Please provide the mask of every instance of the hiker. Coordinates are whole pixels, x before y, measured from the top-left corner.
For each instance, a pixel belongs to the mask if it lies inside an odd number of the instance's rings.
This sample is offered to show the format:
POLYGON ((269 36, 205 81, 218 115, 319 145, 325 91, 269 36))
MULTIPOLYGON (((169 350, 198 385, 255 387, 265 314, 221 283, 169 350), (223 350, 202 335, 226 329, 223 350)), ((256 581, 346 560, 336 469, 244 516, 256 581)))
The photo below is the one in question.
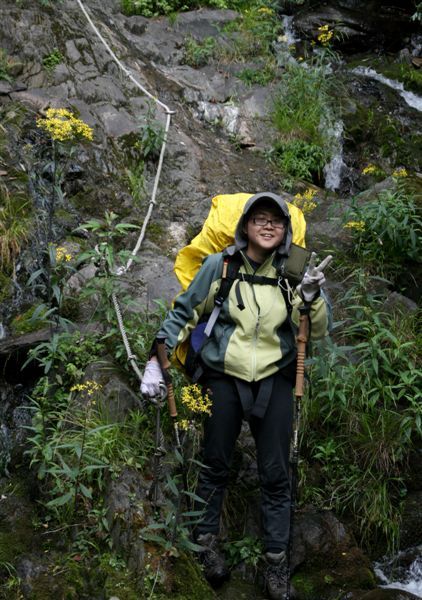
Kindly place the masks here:
MULTIPOLYGON (((296 349, 295 342, 295 325, 299 317, 298 308, 304 301, 311 302, 310 318, 312 339, 322 338, 327 334, 329 308, 321 288, 325 280, 322 272, 317 269, 305 275, 295 290, 290 288, 277 269, 288 255, 292 239, 292 229, 287 205, 281 197, 270 192, 254 194, 246 203, 235 233, 235 244, 225 252, 209 255, 186 291, 176 298, 173 308, 168 313, 157 335, 158 340, 164 339, 169 353, 190 334, 193 328, 213 312, 215 295, 220 289, 224 261, 238 259, 240 265, 237 276, 224 300, 211 334, 200 351, 201 384, 212 400, 212 415, 205 419, 202 453, 203 467, 200 471, 196 494, 207 502, 203 517, 195 531, 196 542, 203 548, 200 557, 206 578, 215 588, 230 577, 219 544, 219 525, 224 492, 227 484, 232 453, 244 418, 248 421, 256 445, 261 497, 261 516, 264 548, 263 571, 269 597, 274 600, 283 598, 286 590, 286 553, 289 537, 290 504, 289 449, 292 425, 296 349)), ((141 390, 147 396, 157 395, 163 378, 154 348, 145 369, 141 390)))

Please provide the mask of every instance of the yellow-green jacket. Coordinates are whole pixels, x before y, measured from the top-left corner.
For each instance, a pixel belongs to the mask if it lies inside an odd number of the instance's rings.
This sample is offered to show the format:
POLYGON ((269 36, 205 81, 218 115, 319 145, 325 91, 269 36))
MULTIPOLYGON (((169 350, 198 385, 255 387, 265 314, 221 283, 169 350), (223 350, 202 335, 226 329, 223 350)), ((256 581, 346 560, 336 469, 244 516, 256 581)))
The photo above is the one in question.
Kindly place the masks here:
MULTIPOLYGON (((288 257, 292 236, 289 212, 285 203, 278 195, 265 193, 253 196, 245 206, 243 214, 236 228, 234 252, 239 252, 243 259, 239 272, 240 279, 233 284, 220 312, 210 337, 201 348, 201 358, 205 367, 248 381, 258 381, 273 374, 293 361, 296 356, 295 329, 299 321, 298 307, 303 301, 296 291, 291 292, 292 313, 290 321, 284 296, 278 286, 241 281, 241 273, 254 274, 274 279, 279 277, 277 270, 281 257, 288 257), (282 244, 254 271, 244 252, 248 243, 244 233, 245 217, 254 204, 265 195, 277 203, 288 221, 287 232, 282 244), (243 301, 244 309, 238 307, 239 291, 243 301)), ((156 337, 166 339, 166 346, 170 351, 187 339, 197 324, 211 313, 214 307, 214 298, 220 288, 224 258, 222 252, 206 257, 200 269, 186 291, 177 297, 172 308, 167 315, 156 337)), ((310 314, 312 339, 319 339, 327 335, 331 308, 322 293, 312 304, 310 314)))

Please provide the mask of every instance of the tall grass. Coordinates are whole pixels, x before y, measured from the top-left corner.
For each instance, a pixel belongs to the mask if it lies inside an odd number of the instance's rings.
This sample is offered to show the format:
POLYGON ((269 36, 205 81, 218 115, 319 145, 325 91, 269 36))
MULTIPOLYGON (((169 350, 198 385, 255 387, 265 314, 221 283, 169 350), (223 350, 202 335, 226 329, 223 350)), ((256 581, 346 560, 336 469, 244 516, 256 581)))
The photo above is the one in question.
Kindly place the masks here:
POLYGON ((333 104, 334 78, 325 58, 321 56, 305 65, 301 64, 287 65, 273 102, 272 121, 278 135, 274 141, 271 155, 273 160, 283 172, 290 176, 304 178, 319 183, 323 166, 331 159, 332 147, 332 130, 338 110, 333 104))
POLYGON ((419 384, 421 377, 421 365, 418 356, 416 319, 397 314, 392 316, 382 312, 381 301, 367 293, 368 280, 363 277, 345 298, 346 316, 341 343, 331 343, 319 349, 312 365, 313 394, 304 402, 304 416, 302 433, 303 455, 303 492, 306 500, 316 502, 352 516, 363 544, 370 546, 378 539, 386 540, 391 549, 397 544, 400 518, 400 502, 406 493, 406 465, 409 454, 422 434, 422 396, 419 384), (311 480, 315 469, 319 474, 319 482, 311 480))
POLYGON ((19 192, 14 192, 10 193, 4 186, 0 186, 0 266, 2 270, 9 271, 14 268, 14 264, 23 246, 28 240, 31 222, 29 211, 30 206, 28 201, 24 194, 19 192))

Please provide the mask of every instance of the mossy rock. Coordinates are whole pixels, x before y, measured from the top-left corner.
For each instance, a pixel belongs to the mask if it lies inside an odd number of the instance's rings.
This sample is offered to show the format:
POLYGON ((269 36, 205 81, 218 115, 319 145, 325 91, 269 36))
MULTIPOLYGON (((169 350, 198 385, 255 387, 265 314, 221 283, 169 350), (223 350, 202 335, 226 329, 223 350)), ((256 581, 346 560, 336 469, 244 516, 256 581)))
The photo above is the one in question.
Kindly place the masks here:
POLYGON ((174 600, 212 600, 217 597, 206 581, 203 575, 199 565, 194 558, 182 553, 178 558, 174 560, 168 570, 168 580, 167 584, 170 588, 169 593, 163 594, 164 593, 154 595, 155 600, 166 600, 170 597, 174 600))
POLYGON ((3 303, 12 297, 13 289, 12 281, 11 277, 3 272, 0 271, 0 303, 3 303))
POLYGON ((0 563, 13 563, 17 557, 30 550, 33 537, 33 528, 32 524, 33 510, 29 497, 29 493, 26 484, 16 477, 9 480, 0 480, 0 487, 5 498, 2 499, 0 507, 0 563))
POLYGON ((318 571, 307 572, 305 571, 295 574, 292 579, 292 584, 296 592, 298 600, 333 600, 337 598, 340 590, 350 589, 357 589, 361 590, 374 588, 376 584, 374 575, 370 569, 364 566, 357 567, 352 565, 349 571, 347 568, 337 569, 335 567, 318 571))
POLYGON ((392 119, 389 115, 378 112, 376 105, 371 106, 358 105, 355 112, 344 117, 346 128, 346 148, 358 149, 362 162, 362 169, 373 162, 375 156, 377 162, 376 166, 382 177, 382 171, 389 172, 397 166, 403 166, 411 170, 417 170, 418 166, 417 160, 420 155, 420 136, 410 128, 396 119, 392 119))
POLYGON ((10 326, 13 335, 21 335, 40 330, 46 326, 46 322, 44 316, 47 311, 46 307, 40 310, 36 317, 34 319, 34 314, 40 305, 34 305, 24 312, 19 314, 11 321, 10 326))

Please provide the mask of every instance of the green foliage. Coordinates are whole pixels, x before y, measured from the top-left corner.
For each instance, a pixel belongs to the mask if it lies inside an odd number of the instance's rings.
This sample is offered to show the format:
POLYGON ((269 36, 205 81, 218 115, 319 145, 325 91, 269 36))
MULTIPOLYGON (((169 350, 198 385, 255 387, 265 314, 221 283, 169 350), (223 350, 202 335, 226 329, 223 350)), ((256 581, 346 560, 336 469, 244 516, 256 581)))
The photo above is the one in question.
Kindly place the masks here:
MULTIPOLYGON (((28 453, 31 459, 31 466, 36 466, 38 478, 46 499, 45 507, 52 512, 58 521, 67 522, 79 511, 93 510, 94 506, 98 506, 99 496, 104 489, 106 473, 117 473, 123 465, 142 466, 146 461, 144 452, 150 448, 145 442, 148 432, 146 415, 132 411, 125 420, 111 423, 102 411, 98 392, 92 392, 88 382, 79 386, 81 392, 77 398, 75 393, 69 392, 65 398, 62 387, 53 397, 48 398, 46 386, 41 395, 34 394, 32 408, 34 412, 29 440, 30 446, 28 453)), ((108 529, 106 521, 102 519, 101 523, 104 529, 108 529)))
POLYGON ((200 41, 198 41, 193 37, 191 36, 186 39, 184 49, 184 63, 196 68, 201 67, 205 65, 216 56, 217 48, 217 43, 214 37, 207 37, 200 41))
POLYGON ((274 161, 285 174, 295 177, 318 180, 322 169, 332 153, 332 128, 335 118, 335 112, 332 101, 332 95, 334 80, 323 55, 307 66, 294 64, 288 66, 281 78, 281 82, 274 100, 272 116, 274 126, 279 131, 280 137, 273 142, 273 155, 274 161))
POLYGON ((245 83, 249 85, 257 84, 262 86, 266 85, 275 79, 275 71, 273 67, 269 64, 260 69, 246 68, 239 72, 236 76, 240 79, 245 83))
POLYGON ((135 206, 139 206, 140 205, 145 193, 145 177, 144 173, 145 165, 143 161, 140 161, 132 167, 126 167, 125 172, 126 178, 131 195, 135 206))
POLYGON ((262 555, 263 551, 262 541, 258 539, 248 536, 247 536, 240 540, 226 543, 224 546, 225 553, 227 558, 228 565, 232 568, 242 562, 256 569, 258 565, 259 560, 262 555))
POLYGON ((422 399, 418 382, 421 374, 416 337, 416 323, 411 322, 404 326, 404 315, 388 315, 380 311, 381 301, 367 293, 368 278, 358 271, 356 284, 344 298, 346 320, 341 332, 342 344, 328 343, 320 347, 312 362, 311 373, 313 384, 312 395, 304 401, 302 429, 303 477, 303 500, 334 509, 353 518, 362 542, 373 546, 379 538, 385 539, 391 549, 397 542, 400 500, 406 492, 404 481, 409 453, 422 433, 422 399), (312 483, 312 470, 308 465, 319 464, 320 481, 312 483))
POLYGON ((0 185, 0 268, 6 272, 10 273, 14 268, 15 262, 23 246, 28 240, 32 219, 30 215, 30 205, 25 194, 18 191, 9 192, 5 186, 0 185))
POLYGON ((5 80, 11 83, 12 79, 12 78, 9 72, 10 66, 9 59, 7 55, 6 51, 0 48, 0 80, 5 80))
POLYGON ((47 71, 52 71, 56 66, 64 61, 64 57, 58 48, 54 48, 51 53, 43 57, 43 65, 47 71))
POLYGON ((329 157, 327 150, 316 144, 310 143, 305 140, 297 139, 281 141, 275 143, 270 154, 270 158, 282 172, 292 177, 304 179, 311 181, 320 181, 322 170, 329 157))
POLYGON ((46 315, 47 309, 43 303, 41 310, 37 307, 40 305, 34 305, 26 311, 15 316, 10 323, 10 328, 14 335, 20 335, 38 330, 45 326, 46 322, 46 315))
POLYGON ((181 0, 121 0, 122 12, 127 15, 141 15, 147 17, 153 17, 163 15, 169 15, 175 12, 197 9, 201 6, 208 6, 223 9, 229 8, 226 0, 208 0, 207 2, 203 2, 196 0, 192 0, 188 2, 181 0))
POLYGON ((230 46, 220 50, 221 56, 227 60, 243 61, 256 58, 263 58, 273 63, 274 57, 274 43, 281 30, 281 24, 276 11, 275 11, 271 2, 258 2, 254 0, 250 0, 245 2, 239 2, 237 6, 230 6, 230 8, 238 9, 241 15, 237 20, 227 24, 224 28, 225 33, 233 35, 230 40, 230 46))
POLYGON ((417 21, 422 22, 422 2, 416 2, 416 0, 415 1, 415 12, 412 16, 411 18, 413 21, 417 21))
POLYGON ((349 226, 354 240, 353 251, 356 256, 377 273, 387 276, 396 275, 407 261, 421 261, 421 245, 422 221, 419 209, 414 195, 406 191, 405 184, 398 184, 396 191, 386 190, 379 193, 374 199, 364 202, 355 201, 350 211, 345 216, 345 227, 349 226), (353 228, 353 223, 357 223, 361 225, 353 228))
POLYGON ((164 138, 164 128, 161 122, 156 119, 154 115, 154 106, 151 105, 148 110, 146 115, 142 117, 139 127, 139 135, 137 140, 135 143, 135 148, 140 151, 143 159, 154 159, 158 158, 164 138))

